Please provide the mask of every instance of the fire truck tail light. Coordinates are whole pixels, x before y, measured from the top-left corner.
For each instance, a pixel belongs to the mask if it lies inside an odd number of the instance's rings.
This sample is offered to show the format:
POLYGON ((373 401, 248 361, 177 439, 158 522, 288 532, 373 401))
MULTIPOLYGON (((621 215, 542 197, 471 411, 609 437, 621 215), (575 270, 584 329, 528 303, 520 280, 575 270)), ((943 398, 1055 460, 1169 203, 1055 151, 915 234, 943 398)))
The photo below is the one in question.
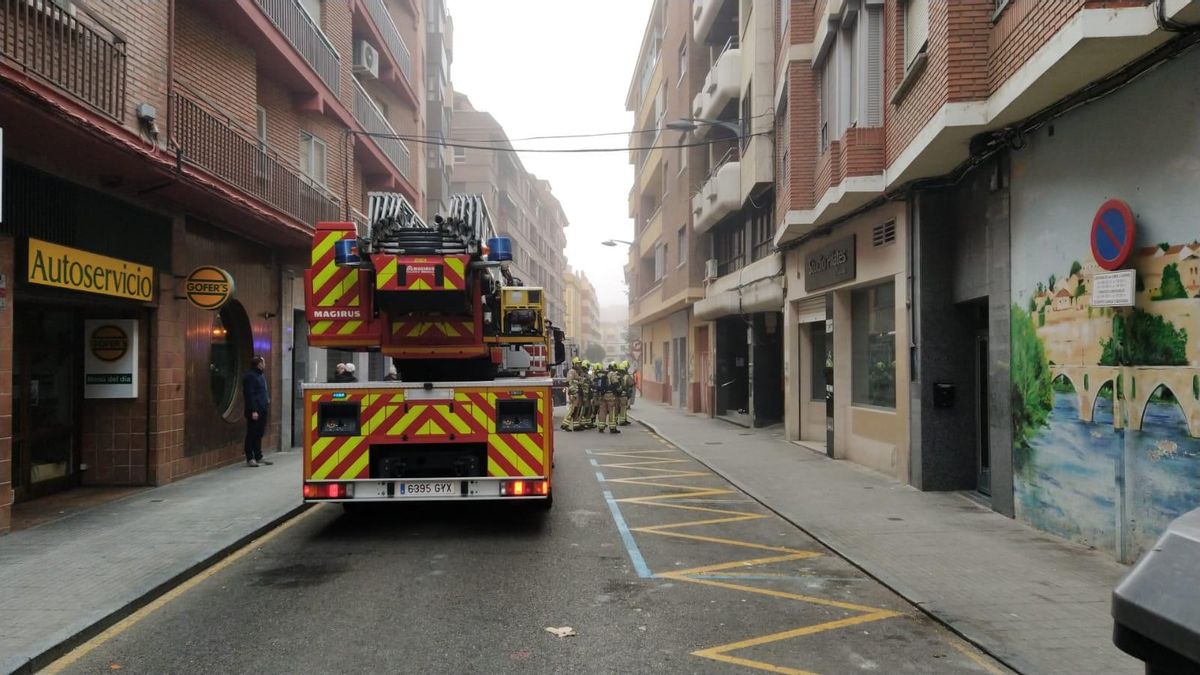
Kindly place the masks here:
POLYGON ((341 499, 353 497, 353 490, 351 485, 342 483, 306 483, 303 487, 303 495, 304 499, 341 499))
POLYGON ((544 496, 548 494, 549 487, 547 480, 514 480, 512 481, 506 481, 501 484, 501 496, 508 496, 521 497, 528 496, 544 496))

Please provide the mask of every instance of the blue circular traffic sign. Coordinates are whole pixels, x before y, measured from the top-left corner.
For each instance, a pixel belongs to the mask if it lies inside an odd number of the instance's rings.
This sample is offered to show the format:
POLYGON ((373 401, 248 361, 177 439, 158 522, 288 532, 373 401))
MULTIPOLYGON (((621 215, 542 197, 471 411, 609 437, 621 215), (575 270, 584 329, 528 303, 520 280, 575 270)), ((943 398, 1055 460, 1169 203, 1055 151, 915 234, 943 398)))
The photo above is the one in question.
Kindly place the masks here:
POLYGON ((1091 248, 1096 261, 1104 270, 1113 271, 1120 269, 1132 252, 1136 237, 1136 223, 1129 205, 1120 199, 1110 199, 1101 206, 1094 217, 1091 233, 1091 248))

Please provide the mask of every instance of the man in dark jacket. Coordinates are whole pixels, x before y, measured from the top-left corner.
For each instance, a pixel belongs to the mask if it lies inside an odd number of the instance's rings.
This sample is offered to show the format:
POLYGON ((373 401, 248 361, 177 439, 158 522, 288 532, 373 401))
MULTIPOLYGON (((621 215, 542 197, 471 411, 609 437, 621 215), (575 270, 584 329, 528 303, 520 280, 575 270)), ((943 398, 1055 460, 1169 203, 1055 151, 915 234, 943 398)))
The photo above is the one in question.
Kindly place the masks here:
POLYGON ((260 355, 252 358, 251 368, 243 378, 244 411, 247 424, 247 429, 244 448, 248 467, 255 467, 274 464, 273 462, 263 459, 261 446, 266 427, 269 411, 270 399, 268 386, 264 375, 265 361, 260 355))

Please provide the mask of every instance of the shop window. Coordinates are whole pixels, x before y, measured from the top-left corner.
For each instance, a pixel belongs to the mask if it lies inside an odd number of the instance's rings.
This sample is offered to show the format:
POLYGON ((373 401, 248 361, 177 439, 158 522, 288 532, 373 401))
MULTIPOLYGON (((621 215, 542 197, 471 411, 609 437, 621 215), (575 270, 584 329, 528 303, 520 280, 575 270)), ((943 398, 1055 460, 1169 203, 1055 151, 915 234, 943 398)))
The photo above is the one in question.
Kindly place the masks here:
POLYGON ((245 311, 237 301, 230 301, 214 314, 211 335, 209 369, 210 383, 214 404, 218 413, 228 421, 236 418, 236 405, 240 389, 240 378, 249 366, 252 348, 251 328, 245 311))
POLYGON ((896 397, 895 282, 888 282, 873 287, 853 291, 851 300, 852 310, 852 402, 857 405, 895 408, 896 397))

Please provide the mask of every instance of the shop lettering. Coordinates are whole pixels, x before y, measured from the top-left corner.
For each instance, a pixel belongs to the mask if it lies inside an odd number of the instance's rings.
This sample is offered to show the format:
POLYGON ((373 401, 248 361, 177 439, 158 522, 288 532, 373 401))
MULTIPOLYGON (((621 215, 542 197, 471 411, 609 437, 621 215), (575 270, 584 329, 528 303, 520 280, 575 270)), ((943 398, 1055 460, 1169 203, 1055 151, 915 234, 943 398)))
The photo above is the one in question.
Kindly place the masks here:
POLYGON ((809 261, 809 274, 817 274, 836 267, 844 265, 848 260, 848 256, 845 250, 839 249, 829 253, 820 255, 809 261))
POLYGON ((227 293, 229 289, 229 284, 221 282, 191 282, 187 284, 187 292, 191 293, 210 294, 215 294, 219 295, 227 293))
POLYGON ((233 295, 235 291, 234 279, 230 273, 223 269, 211 266, 202 266, 195 269, 189 274, 184 283, 185 294, 189 302, 195 307, 206 310, 216 310, 223 306, 233 295))
POLYGON ((118 260, 42 242, 30 240, 29 282, 101 294, 118 296, 148 301, 153 299, 153 277, 149 269, 118 260))

